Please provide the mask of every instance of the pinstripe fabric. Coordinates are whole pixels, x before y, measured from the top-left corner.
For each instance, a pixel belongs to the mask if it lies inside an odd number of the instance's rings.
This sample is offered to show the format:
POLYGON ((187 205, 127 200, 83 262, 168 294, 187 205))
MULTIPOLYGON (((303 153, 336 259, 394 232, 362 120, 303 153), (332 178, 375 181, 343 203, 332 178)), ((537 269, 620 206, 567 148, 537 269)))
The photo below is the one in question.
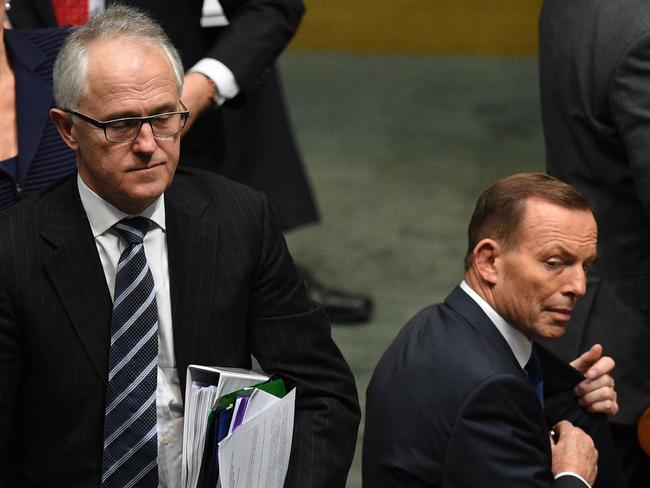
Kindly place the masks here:
MULTIPOLYGON (((221 177, 180 167, 165 197, 166 226, 175 357, 183 392, 187 365, 193 363, 249 368, 252 353, 266 372, 282 376, 290 387, 297 386, 294 438, 286 487, 332 488, 343 487, 354 450, 359 414, 353 377, 330 336, 329 322, 319 307, 308 300, 269 205, 263 195, 221 177)), ((33 200, 26 201, 0 217, 0 423, 0 486, 13 486, 1 477, 11 475, 28 477, 34 486, 88 487, 100 485, 106 384, 108 376, 111 301, 91 231, 81 208, 74 178, 70 178, 33 200), (55 421, 44 434, 41 425, 30 420, 40 416, 44 404, 55 421)))
POLYGON ((16 79, 16 103, 18 122, 19 152, 18 157, 18 177, 15 181, 7 173, 0 171, 0 209, 6 208, 23 198, 41 189, 64 176, 73 172, 75 165, 75 154, 67 147, 60 137, 48 114, 53 103, 52 94, 52 67, 61 43, 68 34, 68 30, 55 28, 36 30, 4 30, 4 38, 16 79))
POLYGON ((158 353, 158 317, 153 278, 146 259, 143 240, 152 223, 144 217, 122 219, 113 227, 127 243, 117 265, 115 291, 111 327, 111 338, 104 433, 104 446, 102 476, 102 488, 123 488, 132 486, 157 488, 158 484, 156 412, 157 363, 158 353))

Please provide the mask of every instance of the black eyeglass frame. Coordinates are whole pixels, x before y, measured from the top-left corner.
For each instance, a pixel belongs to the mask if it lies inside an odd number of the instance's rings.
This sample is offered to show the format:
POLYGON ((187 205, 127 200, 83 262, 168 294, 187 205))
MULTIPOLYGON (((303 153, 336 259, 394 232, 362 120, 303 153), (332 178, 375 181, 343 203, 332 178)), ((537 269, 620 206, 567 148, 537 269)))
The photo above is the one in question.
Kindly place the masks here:
POLYGON ((65 112, 75 116, 96 127, 102 129, 106 140, 112 143, 121 143, 132 142, 137 139, 144 123, 149 123, 152 133, 155 138, 165 138, 172 137, 181 132, 185 126, 190 112, 181 100, 179 102, 184 110, 181 111, 167 112, 156 114, 150 116, 136 117, 126 117, 108 120, 104 121, 100 121, 86 115, 73 110, 64 109, 65 112), (137 121, 140 123, 135 135, 132 139, 121 141, 114 141, 108 138, 107 131, 109 124, 123 121, 137 121), (163 136, 157 136, 154 128, 151 122, 155 119, 162 116, 168 116, 170 115, 181 115, 181 122, 179 130, 177 132, 163 136))

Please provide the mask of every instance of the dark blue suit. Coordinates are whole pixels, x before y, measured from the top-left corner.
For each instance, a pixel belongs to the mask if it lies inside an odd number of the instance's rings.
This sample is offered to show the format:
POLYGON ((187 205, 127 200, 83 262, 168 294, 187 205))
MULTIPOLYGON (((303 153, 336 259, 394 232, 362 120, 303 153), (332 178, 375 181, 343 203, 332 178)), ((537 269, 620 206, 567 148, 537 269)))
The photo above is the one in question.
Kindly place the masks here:
POLYGON ((594 438, 600 457, 597 487, 621 488, 621 474, 616 465, 606 419, 602 416, 588 414, 577 404, 572 387, 583 378, 578 372, 561 362, 542 347, 535 346, 544 371, 545 402, 543 411, 532 387, 507 343, 481 308, 461 288, 456 288, 443 303, 432 306, 420 312, 405 326, 379 362, 368 389, 363 458, 363 481, 367 488, 389 488, 560 487, 585 487, 582 482, 571 476, 562 477, 556 481, 552 478, 549 427, 563 418, 582 428, 594 438))
POLYGON ((12 205, 23 197, 39 190, 56 180, 71 173, 75 167, 75 157, 73 152, 66 146, 49 117, 49 110, 53 106, 52 85, 52 68, 60 46, 69 32, 64 29, 55 28, 38 30, 4 30, 4 40, 15 76, 19 151, 15 178, 4 170, 0 171, 0 208, 5 208, 12 205))

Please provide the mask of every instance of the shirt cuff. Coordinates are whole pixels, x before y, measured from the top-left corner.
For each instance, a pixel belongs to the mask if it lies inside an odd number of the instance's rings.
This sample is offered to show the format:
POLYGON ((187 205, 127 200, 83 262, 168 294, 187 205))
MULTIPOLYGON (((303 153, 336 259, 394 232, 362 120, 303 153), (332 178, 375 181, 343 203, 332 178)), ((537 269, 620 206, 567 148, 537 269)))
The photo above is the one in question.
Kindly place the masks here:
POLYGON ((239 87, 231 70, 218 60, 211 58, 203 58, 192 67, 188 72, 199 72, 213 80, 217 88, 220 97, 224 99, 221 103, 227 99, 234 98, 239 92, 239 87))
POLYGON ((583 482, 588 488, 592 488, 590 484, 583 478, 579 475, 575 473, 571 472, 562 472, 555 476, 555 480, 563 476, 572 476, 577 478, 583 482))

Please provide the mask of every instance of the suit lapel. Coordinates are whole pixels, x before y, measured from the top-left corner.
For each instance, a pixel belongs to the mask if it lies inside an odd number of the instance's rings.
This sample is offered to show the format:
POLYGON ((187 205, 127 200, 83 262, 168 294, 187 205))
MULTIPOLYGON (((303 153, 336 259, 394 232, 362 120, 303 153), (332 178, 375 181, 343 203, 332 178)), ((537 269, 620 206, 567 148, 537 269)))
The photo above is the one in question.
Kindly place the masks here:
POLYGON ((16 102, 18 123, 19 143, 18 180, 24 181, 37 151, 52 103, 52 89, 50 83, 36 74, 36 70, 46 59, 45 55, 35 46, 26 40, 19 31, 5 30, 5 39, 14 70, 16 89, 16 102))
POLYGON ((206 210, 208 203, 197 188, 187 184, 185 180, 177 175, 172 186, 165 194, 166 232, 170 281, 170 290, 175 356, 182 392, 185 387, 185 373, 191 357, 191 352, 196 346, 193 341, 204 336, 203 332, 210 322, 210 310, 205 307, 196 307, 197 297, 213 297, 217 280, 215 270, 210 268, 217 261, 218 251, 217 228, 214 222, 208 223, 202 217, 206 210), (198 280, 201 275, 212 276, 211 280, 198 280))
POLYGON ((102 381, 106 382, 109 349, 112 303, 101 264, 90 227, 78 193, 75 175, 69 178, 58 191, 62 198, 49 200, 47 211, 47 221, 40 236, 53 247, 54 251, 44 263, 44 270, 63 305, 68 317, 91 361, 102 381))
MULTIPOLYGON (((495 364, 515 375, 519 376, 529 385, 528 379, 507 342, 489 318, 475 301, 460 288, 456 286, 445 302, 466 319, 471 326, 479 333, 490 346, 487 350, 495 364)), ((524 414, 534 416, 540 428, 540 441, 550 459, 550 445, 548 441, 548 426, 545 413, 541 408, 534 389, 531 384, 530 389, 530 397, 531 411, 524 414)))
POLYGON ((505 363, 506 367, 515 374, 520 375, 526 380, 526 377, 515 357, 507 342, 489 318, 483 311, 477 303, 458 286, 451 293, 445 301, 449 306, 466 319, 469 324, 491 345, 491 348, 495 353, 492 358, 499 364, 505 363))
MULTIPOLYGON (((72 324, 102 381, 106 382, 110 337, 110 322, 112 303, 89 224, 78 194, 76 176, 68 179, 59 191, 62 198, 48 204, 47 214, 48 220, 42 232, 42 238, 56 249, 44 264, 44 269, 72 324)), ((199 281, 193 278, 204 274, 215 276, 214 270, 207 268, 215 263, 218 252, 217 228, 214 222, 208 223, 202 218, 208 203, 196 188, 176 176, 173 184, 165 193, 166 228, 175 355, 182 391, 185 386, 185 372, 191 356, 193 338, 200 338, 210 322, 210 309, 195 307, 197 296, 215 296, 216 279, 199 281)))
POLYGON ((534 347, 541 362, 544 376, 544 401, 546 418, 549 425, 553 425, 562 419, 571 419, 575 420, 577 416, 583 415, 586 413, 577 403, 573 388, 585 378, 576 370, 556 356, 550 351, 539 344, 535 343, 534 347))

